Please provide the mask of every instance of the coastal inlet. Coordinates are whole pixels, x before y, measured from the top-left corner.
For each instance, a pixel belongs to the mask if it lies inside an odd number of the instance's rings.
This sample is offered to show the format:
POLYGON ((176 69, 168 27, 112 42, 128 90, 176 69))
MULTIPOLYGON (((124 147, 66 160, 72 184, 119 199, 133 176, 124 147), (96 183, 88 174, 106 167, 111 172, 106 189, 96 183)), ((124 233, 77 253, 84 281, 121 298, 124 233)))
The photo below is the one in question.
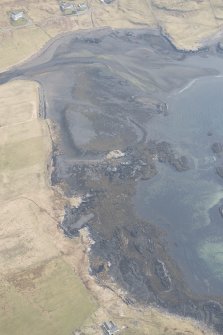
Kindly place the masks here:
POLYGON ((219 211, 222 205, 222 174, 223 162, 222 151, 223 139, 221 129, 223 120, 222 105, 222 78, 214 77, 223 71, 222 54, 216 46, 195 54, 180 53, 163 37, 157 32, 146 30, 131 30, 113 31, 107 30, 67 35, 52 44, 37 57, 17 68, 0 75, 1 83, 17 78, 35 80, 42 86, 44 100, 42 115, 53 120, 60 139, 54 143, 52 185, 60 186, 66 195, 80 200, 74 205, 66 208, 64 221, 58 225, 68 238, 74 238, 83 227, 87 227, 94 241, 90 255, 90 271, 102 285, 108 285, 114 280, 127 292, 126 303, 138 301, 148 304, 152 303, 179 314, 196 318, 214 326, 217 331, 223 333, 223 240, 223 220, 219 211))

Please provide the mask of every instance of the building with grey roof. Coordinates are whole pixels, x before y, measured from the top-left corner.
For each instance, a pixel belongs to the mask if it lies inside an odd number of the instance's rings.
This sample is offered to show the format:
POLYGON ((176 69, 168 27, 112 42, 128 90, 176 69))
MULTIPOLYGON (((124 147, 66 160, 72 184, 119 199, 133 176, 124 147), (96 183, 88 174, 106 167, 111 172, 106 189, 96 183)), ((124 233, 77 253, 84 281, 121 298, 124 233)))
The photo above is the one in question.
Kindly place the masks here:
POLYGON ((109 322, 104 322, 101 327, 103 330, 104 335, 113 335, 119 331, 118 327, 111 321, 107 321, 109 322))

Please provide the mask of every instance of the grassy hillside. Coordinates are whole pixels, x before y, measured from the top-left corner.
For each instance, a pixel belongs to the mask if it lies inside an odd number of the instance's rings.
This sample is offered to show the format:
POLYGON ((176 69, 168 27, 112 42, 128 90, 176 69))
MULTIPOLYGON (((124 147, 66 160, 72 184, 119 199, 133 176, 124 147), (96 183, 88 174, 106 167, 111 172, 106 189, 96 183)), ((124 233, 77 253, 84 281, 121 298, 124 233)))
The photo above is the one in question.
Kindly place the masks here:
POLYGON ((81 29, 89 29, 101 27, 124 28, 156 27, 162 30, 179 49, 196 49, 202 45, 204 39, 209 38, 217 33, 221 35, 221 29, 223 22, 223 4, 221 0, 143 0, 115 0, 109 5, 105 5, 99 0, 88 0, 89 9, 84 14, 79 16, 69 15, 64 15, 60 10, 58 1, 54 0, 44 1, 24 0, 19 2, 11 0, 1 0, 0 5, 0 50, 1 54, 0 63, 0 70, 4 70, 5 68, 23 60, 37 52, 44 44, 52 38, 63 32, 74 31, 81 29), (28 22, 26 25, 13 26, 10 22, 9 16, 10 10, 21 9, 25 11, 28 22))

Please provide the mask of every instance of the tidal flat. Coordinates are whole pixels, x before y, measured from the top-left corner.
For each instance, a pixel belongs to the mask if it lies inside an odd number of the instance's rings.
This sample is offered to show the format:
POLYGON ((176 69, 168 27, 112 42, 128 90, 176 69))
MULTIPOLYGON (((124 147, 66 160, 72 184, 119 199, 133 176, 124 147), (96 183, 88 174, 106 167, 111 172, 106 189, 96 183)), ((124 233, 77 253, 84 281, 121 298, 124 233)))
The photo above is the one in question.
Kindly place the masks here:
POLYGON ((61 227, 69 238, 75 238, 82 222, 87 226, 94 241, 90 254, 91 272, 103 284, 115 280, 127 293, 126 301, 132 305, 136 301, 162 307, 184 316, 189 316, 213 326, 218 332, 223 333, 223 219, 219 210, 223 198, 222 179, 218 172, 223 166, 223 139, 221 127, 223 119, 222 105, 223 55, 215 45, 195 53, 178 52, 169 42, 156 31, 146 30, 104 30, 69 34, 57 40, 36 57, 24 64, 0 75, 0 83, 18 79, 36 80, 43 89, 43 101, 40 113, 53 121, 59 135, 58 141, 54 143, 52 185, 59 185, 67 196, 79 195, 83 200, 78 207, 68 208, 61 227), (117 149, 124 154, 118 158, 108 159, 107 153, 117 149))

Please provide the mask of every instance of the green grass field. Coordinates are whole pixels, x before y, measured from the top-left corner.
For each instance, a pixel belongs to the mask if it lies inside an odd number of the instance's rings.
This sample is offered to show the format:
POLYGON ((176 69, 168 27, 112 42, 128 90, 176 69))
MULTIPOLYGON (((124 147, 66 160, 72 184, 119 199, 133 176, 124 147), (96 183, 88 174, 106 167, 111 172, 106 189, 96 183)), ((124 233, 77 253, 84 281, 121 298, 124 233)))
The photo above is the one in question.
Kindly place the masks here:
POLYGON ((3 146, 0 146, 0 154, 1 158, 0 163, 0 171, 11 170, 15 170, 23 168, 34 165, 43 160, 44 157, 43 144, 44 146, 42 137, 37 137, 29 139, 20 142, 14 143, 9 143, 3 146))
POLYGON ((96 310, 97 306, 81 282, 79 278, 75 276, 70 266, 65 263, 61 258, 50 262, 35 269, 26 271, 8 278, 7 281, 0 281, 0 323, 1 335, 60 335, 71 335, 73 330, 79 328, 92 313, 96 310))

